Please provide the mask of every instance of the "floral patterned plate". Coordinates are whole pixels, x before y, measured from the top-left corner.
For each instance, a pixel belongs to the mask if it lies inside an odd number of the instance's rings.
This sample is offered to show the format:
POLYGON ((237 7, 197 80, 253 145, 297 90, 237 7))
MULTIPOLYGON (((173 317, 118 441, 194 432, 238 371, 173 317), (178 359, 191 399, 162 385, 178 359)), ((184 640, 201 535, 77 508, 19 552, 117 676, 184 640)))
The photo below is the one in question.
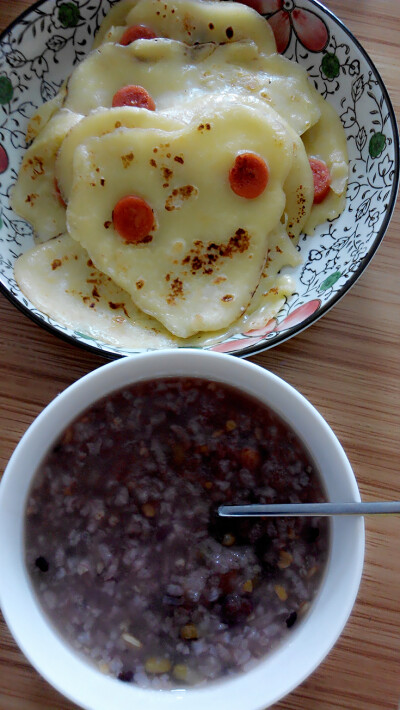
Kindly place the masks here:
MULTIPOLYGON (((399 178, 399 140, 393 109, 385 87, 375 67, 359 43, 339 20, 316 0, 247 0, 272 26, 280 52, 304 66, 319 92, 334 105, 341 118, 347 137, 350 165, 347 206, 340 218, 321 226, 313 237, 301 237, 299 247, 303 262, 294 273, 298 290, 285 303, 278 315, 259 330, 236 335, 216 345, 212 349, 244 356, 275 346, 309 326, 330 309, 351 287, 369 263, 385 233, 395 204, 399 178)), ((14 214, 9 206, 9 191, 15 181, 25 146, 25 133, 28 119, 39 105, 54 96, 65 78, 90 49, 93 36, 114 0, 46 0, 39 2, 14 22, 0 38, 0 284, 3 291, 16 305, 40 324, 61 336, 110 358, 135 354, 140 350, 119 349, 68 329, 37 310, 20 291, 14 279, 13 266, 18 256, 33 245, 32 231, 29 225, 14 214)))

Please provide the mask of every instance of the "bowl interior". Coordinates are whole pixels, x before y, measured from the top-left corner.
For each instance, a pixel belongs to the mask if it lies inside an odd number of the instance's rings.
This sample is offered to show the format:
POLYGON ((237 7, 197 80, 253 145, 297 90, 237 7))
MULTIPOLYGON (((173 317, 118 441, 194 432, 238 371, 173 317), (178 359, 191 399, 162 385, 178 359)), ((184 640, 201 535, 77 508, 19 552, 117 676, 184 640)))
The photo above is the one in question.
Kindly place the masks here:
POLYGON ((173 707, 179 701, 181 708, 203 709, 205 704, 217 709, 228 703, 235 710, 253 710, 269 706, 291 690, 313 671, 334 644, 348 618, 358 590, 363 562, 364 536, 363 519, 355 517, 333 520, 330 555, 322 585, 308 615, 290 637, 251 671, 228 680, 221 680, 200 689, 161 692, 137 688, 103 675, 71 651, 54 631, 38 606, 25 568, 23 556, 23 521, 26 498, 32 477, 49 446, 70 421, 93 401, 129 383, 158 376, 179 375, 197 376, 230 383, 266 402, 291 425, 307 445, 323 477, 329 500, 359 501, 358 488, 349 463, 338 441, 324 420, 300 394, 277 377, 253 364, 219 354, 200 351, 166 351, 119 360, 91 373, 70 387, 50 404, 28 430, 11 458, 0 487, 0 565, 9 572, 0 578, 0 601, 5 618, 18 644, 36 669, 57 689, 82 707, 92 710, 107 710, 117 704, 121 710, 128 710, 134 701, 147 710, 173 707))

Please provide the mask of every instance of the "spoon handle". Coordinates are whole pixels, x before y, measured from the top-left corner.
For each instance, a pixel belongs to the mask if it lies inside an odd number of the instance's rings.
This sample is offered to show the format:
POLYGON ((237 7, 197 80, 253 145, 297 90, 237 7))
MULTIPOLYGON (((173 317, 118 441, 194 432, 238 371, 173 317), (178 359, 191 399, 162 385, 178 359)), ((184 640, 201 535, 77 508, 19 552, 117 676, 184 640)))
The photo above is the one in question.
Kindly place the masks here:
POLYGON ((353 515, 380 514, 391 514, 400 513, 400 501, 392 501, 388 502, 364 502, 342 503, 268 504, 236 505, 221 505, 218 510, 219 517, 268 517, 307 516, 305 517, 318 516, 353 515))

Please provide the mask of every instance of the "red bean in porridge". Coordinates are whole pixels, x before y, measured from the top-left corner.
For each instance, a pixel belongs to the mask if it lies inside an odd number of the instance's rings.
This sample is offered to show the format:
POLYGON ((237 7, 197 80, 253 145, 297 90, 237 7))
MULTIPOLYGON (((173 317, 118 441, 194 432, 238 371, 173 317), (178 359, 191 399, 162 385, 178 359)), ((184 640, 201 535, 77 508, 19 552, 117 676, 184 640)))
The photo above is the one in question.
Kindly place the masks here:
POLYGON ((309 502, 324 500, 320 479, 307 452, 289 426, 261 402, 227 385, 195 378, 178 377, 146 381, 129 386, 96 403, 71 424, 48 453, 36 475, 27 501, 25 538, 27 566, 40 604, 63 638, 104 672, 144 687, 167 688, 201 684, 248 669, 285 638, 301 620, 318 589, 328 555, 329 529, 326 519, 233 519, 217 517, 218 505, 225 503, 309 502))

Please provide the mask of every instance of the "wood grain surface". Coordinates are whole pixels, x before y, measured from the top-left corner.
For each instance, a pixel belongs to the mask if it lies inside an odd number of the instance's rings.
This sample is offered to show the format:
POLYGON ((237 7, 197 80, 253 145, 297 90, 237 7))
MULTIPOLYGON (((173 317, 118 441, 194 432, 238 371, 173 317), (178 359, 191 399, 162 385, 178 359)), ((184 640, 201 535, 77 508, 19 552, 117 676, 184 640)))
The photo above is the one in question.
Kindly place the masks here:
MULTIPOLYGON (((327 420, 343 444, 357 476, 362 496, 366 500, 400 499, 399 437, 400 423, 400 212, 397 208, 382 244, 369 267, 349 293, 315 325, 286 343, 250 359, 285 379, 306 396, 327 420)), ((379 517, 366 519, 366 556, 363 578, 357 602, 343 634, 329 656, 307 681, 274 707, 281 710, 393 710, 398 708, 400 696, 400 517, 379 517)), ((4 468, 17 442, 38 413, 64 388, 88 372, 104 364, 104 360, 67 343, 37 326, 0 295, 1 340, 0 363, 0 471, 4 468)), ((346 23, 368 52, 379 70, 391 96, 396 113, 400 116, 400 0, 326 0, 326 5, 346 23)), ((76 707, 53 690, 31 667, 17 647, 0 616, 0 710, 72 710, 76 707)), ((28 0, 0 0, 0 30, 4 28, 32 3, 28 0)))

